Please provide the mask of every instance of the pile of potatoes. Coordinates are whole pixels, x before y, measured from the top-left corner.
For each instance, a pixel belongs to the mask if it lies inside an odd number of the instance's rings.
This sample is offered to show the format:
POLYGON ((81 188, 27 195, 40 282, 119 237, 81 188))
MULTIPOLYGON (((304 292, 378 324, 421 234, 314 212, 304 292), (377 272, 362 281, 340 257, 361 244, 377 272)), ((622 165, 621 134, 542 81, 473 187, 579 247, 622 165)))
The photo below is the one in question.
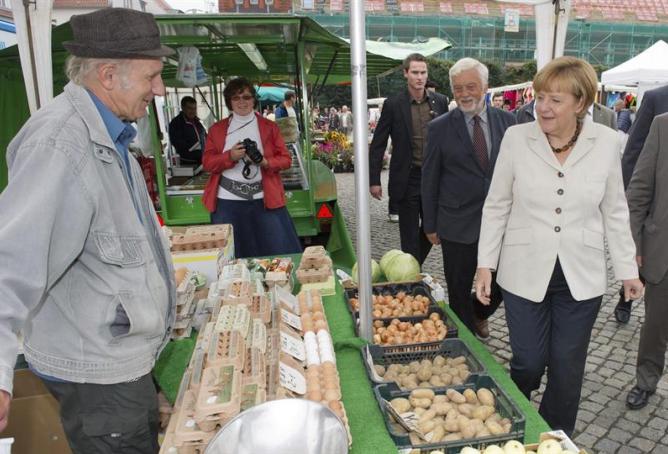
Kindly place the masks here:
POLYGON ((429 359, 424 359, 420 362, 414 361, 407 364, 391 364, 386 367, 381 365, 374 365, 375 372, 385 381, 394 381, 400 388, 410 390, 418 388, 431 387, 441 387, 457 385, 461 385, 470 375, 469 367, 464 356, 460 356, 453 358, 438 355, 433 360, 429 359))
POLYGON ((392 319, 389 324, 380 320, 373 321, 373 343, 380 345, 394 345, 433 342, 443 340, 447 334, 447 327, 438 313, 432 313, 429 317, 417 323, 407 322, 402 322, 397 319, 392 319))
MULTIPOLYGON (((422 316, 427 314, 431 301, 427 296, 419 295, 407 295, 405 291, 400 291, 393 295, 372 295, 373 307, 372 314, 373 318, 390 318, 403 317, 422 316)), ((359 302, 358 298, 350 298, 350 304, 354 311, 359 311, 359 302)))
POLYGON ((430 441, 423 440, 413 433, 409 434, 413 445, 453 441, 485 437, 510 433, 512 423, 510 419, 501 417, 496 411, 494 394, 486 388, 480 388, 477 392, 470 388, 461 393, 453 389, 446 390, 446 394, 435 394, 433 390, 420 388, 412 391, 408 398, 393 398, 389 403, 398 414, 413 412, 417 417, 417 431, 430 441))

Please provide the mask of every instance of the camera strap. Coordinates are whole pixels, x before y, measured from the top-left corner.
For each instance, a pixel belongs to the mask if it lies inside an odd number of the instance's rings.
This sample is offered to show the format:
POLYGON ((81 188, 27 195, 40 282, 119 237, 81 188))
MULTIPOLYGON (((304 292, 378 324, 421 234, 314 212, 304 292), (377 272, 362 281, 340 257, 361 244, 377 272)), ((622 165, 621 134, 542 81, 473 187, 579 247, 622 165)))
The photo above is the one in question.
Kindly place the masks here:
POLYGON ((246 183, 233 180, 221 175, 219 185, 221 187, 234 195, 246 200, 252 200, 255 195, 263 190, 261 181, 254 183, 246 183))

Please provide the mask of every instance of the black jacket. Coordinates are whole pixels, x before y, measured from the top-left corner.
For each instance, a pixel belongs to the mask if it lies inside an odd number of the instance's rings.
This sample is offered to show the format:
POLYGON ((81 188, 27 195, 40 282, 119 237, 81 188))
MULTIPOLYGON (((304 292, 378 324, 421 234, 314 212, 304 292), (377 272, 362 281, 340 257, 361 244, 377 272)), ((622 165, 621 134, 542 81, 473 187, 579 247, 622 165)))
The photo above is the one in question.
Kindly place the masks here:
POLYGON ((428 127, 427 148, 422 171, 422 201, 424 232, 429 233, 438 233, 439 238, 463 244, 472 244, 478 241, 481 223, 483 205, 488 192, 501 142, 507 128, 517 123, 515 117, 512 113, 488 106, 487 111, 491 139, 490 168, 484 172, 475 156, 471 139, 465 121, 464 113, 457 108, 431 122, 428 127))
POLYGON ((643 148, 653 120, 655 116, 668 112, 668 86, 664 86, 645 92, 642 100, 641 105, 636 115, 636 118, 631 127, 622 159, 622 170, 625 189, 628 186, 637 161, 643 148))
POLYGON ((186 121, 182 111, 180 114, 173 118, 169 125, 169 133, 170 141, 176 152, 180 156, 182 164, 193 164, 200 165, 202 160, 202 154, 204 149, 204 145, 206 141, 206 131, 197 117, 192 123, 186 121), (189 149, 199 140, 201 149, 192 151, 189 149))
MULTIPOLYGON (((380 178, 384 156, 389 136, 391 137, 393 150, 390 165, 388 189, 389 197, 399 200, 403 199, 407 186, 413 157, 412 144, 413 137, 411 111, 411 97, 406 89, 396 95, 388 98, 384 102, 380 117, 370 146, 369 166, 370 172, 370 186, 381 185, 380 178)), ((433 118, 440 116, 448 111, 448 102, 447 97, 441 94, 427 91, 427 95, 433 118)))

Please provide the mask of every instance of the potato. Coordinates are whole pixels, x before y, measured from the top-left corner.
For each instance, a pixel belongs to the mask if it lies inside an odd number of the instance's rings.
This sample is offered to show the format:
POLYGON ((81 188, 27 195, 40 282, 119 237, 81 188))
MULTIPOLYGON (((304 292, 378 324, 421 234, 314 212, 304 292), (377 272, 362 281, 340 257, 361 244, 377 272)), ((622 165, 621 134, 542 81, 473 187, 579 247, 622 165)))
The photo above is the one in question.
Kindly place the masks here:
POLYGON ((435 387, 444 387, 445 385, 441 379, 441 377, 437 375, 433 375, 429 380, 430 385, 431 385, 435 387))
POLYGON ((445 386, 447 386, 451 384, 453 379, 452 375, 451 375, 447 373, 443 373, 440 377, 442 382, 444 385, 445 386))
POLYGON ((411 405, 408 399, 402 398, 396 398, 391 400, 390 399, 390 404, 394 409, 397 413, 403 413, 408 411, 411 409, 411 405))
POLYGON ((435 395, 432 401, 435 404, 448 402, 448 400, 446 396, 441 394, 436 394, 438 395, 435 395))
POLYGON ((458 370, 459 372, 458 376, 463 380, 465 380, 469 377, 470 373, 468 369, 461 368, 458 370))
POLYGON ((495 409, 493 407, 486 405, 482 405, 473 409, 472 416, 479 419, 483 421, 487 420, 491 415, 495 413, 495 409))
POLYGON ((478 402, 478 401, 476 393, 473 389, 467 388, 469 389, 464 390, 463 394, 466 399, 467 403, 474 404, 478 402))
POLYGON ((418 431, 422 433, 422 434, 426 434, 432 431, 435 427, 436 426, 434 421, 430 419, 418 424, 418 431))
POLYGON ((463 385, 465 380, 458 376, 453 376, 452 382, 451 384, 455 386, 463 385))
POLYGON ((423 423, 423 422, 432 420, 436 415, 436 411, 432 409, 428 409, 420 416, 418 420, 418 424, 423 423))
POLYGON ((491 434, 487 428, 483 426, 483 427, 476 432, 476 438, 479 438, 491 436, 491 434))
POLYGON ((442 439, 445 435, 445 430, 442 424, 437 424, 434 428, 431 435, 431 443, 436 443, 442 440, 442 439))
POLYGON ((480 388, 477 392, 477 396, 480 403, 484 405, 488 405, 494 407, 495 405, 495 400, 494 396, 492 392, 485 388, 480 388))
POLYGON ((413 361, 409 363, 408 367, 410 368, 410 372, 415 373, 420 369, 420 363, 416 361, 413 361))
POLYGON ((492 435, 499 435, 504 433, 503 427, 501 425, 494 421, 487 421, 485 424, 486 427, 492 435))
POLYGON ((470 426, 475 429, 475 432, 476 434, 481 430, 485 428, 484 423, 484 422, 479 419, 474 419, 471 419, 470 426))
POLYGON ((430 382, 426 381, 423 381, 419 383, 419 388, 428 388, 432 386, 430 382))
POLYGON ((474 438, 476 434, 476 430, 474 426, 468 425, 466 426, 465 426, 463 430, 460 430, 460 434, 461 434, 463 439, 467 439, 474 438))
POLYGON ((487 418, 485 422, 489 421, 493 421, 498 422, 501 420, 501 416, 497 413, 495 413, 493 414, 487 418))
POLYGON ((427 410, 424 408, 419 407, 414 409, 413 408, 413 412, 419 417, 423 415, 427 410))
POLYGON ((465 416, 467 417, 471 417, 472 415, 473 409, 475 408, 472 404, 464 403, 463 404, 459 404, 457 407, 460 414, 465 416))
POLYGON ((469 418, 463 415, 459 415, 457 418, 457 422, 460 433, 461 432, 470 425, 470 421, 469 418))
POLYGON ((466 363, 466 359, 465 356, 459 356, 457 357, 452 359, 452 364, 455 365, 462 364, 466 363))
POLYGON ((409 400, 410 404, 414 407, 429 408, 431 405, 431 399, 425 398, 418 398, 410 397, 409 400))
POLYGON ((462 394, 457 391, 453 389, 448 389, 446 393, 446 394, 451 401, 458 404, 465 403, 466 399, 462 394))
POLYGON ((417 373, 417 376, 419 380, 424 381, 429 381, 432 376, 432 368, 429 366, 423 366, 425 365, 421 366, 417 373))
POLYGON ((459 415, 459 413, 457 409, 455 408, 453 408, 447 412, 446 415, 446 421, 449 420, 454 420, 456 421, 459 415))
POLYGON ((446 364, 446 360, 443 356, 439 355, 434 358, 433 363, 436 366, 442 366, 446 364))
POLYGON ((415 389, 417 390, 413 390, 410 394, 410 397, 421 398, 426 398, 430 400, 431 401, 434 399, 435 395, 434 391, 430 389, 415 389))
POLYGON ((431 407, 436 413, 437 416, 446 415, 453 407, 451 403, 445 402, 441 402, 443 403, 433 403, 431 407))
POLYGON ((459 431, 459 426, 457 420, 458 419, 447 419, 447 417, 443 424, 444 429, 448 432, 453 433, 458 433, 459 431))

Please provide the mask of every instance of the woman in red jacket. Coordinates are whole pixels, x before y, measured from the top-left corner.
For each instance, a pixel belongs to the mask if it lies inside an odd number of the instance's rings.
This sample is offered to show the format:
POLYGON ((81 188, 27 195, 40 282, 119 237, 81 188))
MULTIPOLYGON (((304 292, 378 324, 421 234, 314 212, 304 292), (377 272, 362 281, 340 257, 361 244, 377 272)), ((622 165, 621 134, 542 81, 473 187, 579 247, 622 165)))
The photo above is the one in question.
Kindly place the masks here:
POLYGON ((291 157, 276 125, 255 112, 256 93, 252 84, 246 78, 237 78, 230 81, 223 92, 226 105, 232 113, 229 117, 213 125, 209 130, 202 162, 204 170, 212 173, 204 191, 203 203, 211 213, 211 222, 233 224, 236 256, 240 258, 295 253, 301 252, 302 248, 291 219, 285 205, 285 195, 279 171, 291 167, 291 157))

